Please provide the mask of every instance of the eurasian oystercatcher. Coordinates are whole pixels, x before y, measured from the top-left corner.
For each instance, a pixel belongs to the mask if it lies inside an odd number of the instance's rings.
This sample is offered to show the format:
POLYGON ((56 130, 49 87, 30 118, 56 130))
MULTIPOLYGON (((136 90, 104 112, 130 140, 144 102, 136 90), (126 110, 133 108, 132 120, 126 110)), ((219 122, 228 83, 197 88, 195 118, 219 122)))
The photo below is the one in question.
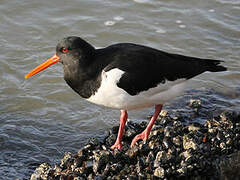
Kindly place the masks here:
POLYGON ((120 125, 118 135, 115 144, 110 148, 114 149, 116 148, 121 149, 122 145, 121 141, 128 116, 127 110, 131 110, 153 106, 155 106, 155 111, 146 129, 132 140, 131 147, 133 147, 139 139, 146 141, 150 133, 151 129, 161 110, 164 103, 179 95, 183 92, 185 84, 188 80, 204 72, 208 71, 212 72, 227 71, 226 67, 219 65, 223 61, 218 60, 204 59, 174 54, 158 50, 153 48, 131 43, 122 43, 111 45, 105 48, 96 49, 87 42, 79 37, 72 36, 63 39, 59 42, 56 48, 56 54, 48 60, 34 69, 25 76, 26 79, 39 72, 55 63, 60 62, 63 64, 64 74, 64 78, 68 85, 83 98, 93 103, 104 106, 121 110, 120 125))

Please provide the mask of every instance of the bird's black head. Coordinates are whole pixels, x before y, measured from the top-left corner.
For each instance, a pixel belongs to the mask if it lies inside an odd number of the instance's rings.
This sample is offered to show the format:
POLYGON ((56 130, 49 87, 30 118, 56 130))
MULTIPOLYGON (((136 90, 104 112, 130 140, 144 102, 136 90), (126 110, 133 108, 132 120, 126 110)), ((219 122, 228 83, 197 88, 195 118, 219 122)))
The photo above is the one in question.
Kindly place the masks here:
POLYGON ((69 36, 59 41, 59 42, 56 48, 56 55, 60 58, 60 62, 64 64, 62 65, 68 64, 73 62, 70 61, 78 61, 79 64, 83 66, 88 64, 91 63, 92 58, 95 50, 93 46, 92 46, 84 40, 79 37, 73 36, 69 36))
POLYGON ((94 51, 95 51, 94 47, 79 37, 74 36, 70 36, 61 40, 58 44, 56 48, 56 54, 46 61, 40 65, 38 66, 26 75, 25 78, 28 78, 34 75, 52 65, 58 62, 61 62, 64 66, 64 73, 66 77, 68 77, 73 74, 77 70, 83 69, 92 63, 94 56, 94 51))

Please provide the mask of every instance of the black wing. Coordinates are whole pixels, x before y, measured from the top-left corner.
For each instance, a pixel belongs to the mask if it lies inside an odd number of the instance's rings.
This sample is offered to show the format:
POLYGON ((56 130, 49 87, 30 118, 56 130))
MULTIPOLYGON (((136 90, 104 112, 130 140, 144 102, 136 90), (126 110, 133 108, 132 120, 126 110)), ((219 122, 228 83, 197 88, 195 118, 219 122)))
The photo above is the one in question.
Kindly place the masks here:
POLYGON ((217 60, 202 59, 193 57, 189 57, 181 55, 173 54, 168 53, 151 48, 134 44, 119 44, 108 47, 113 49, 111 56, 111 63, 103 70, 108 71, 112 69, 117 68, 125 72, 117 84, 117 86, 123 89, 131 95, 135 95, 142 91, 144 91, 157 86, 160 82, 164 84, 166 80, 170 81, 174 81, 178 79, 189 79, 206 71, 211 71, 215 72, 220 71, 224 71, 227 69, 222 66, 218 66, 221 61, 217 60))

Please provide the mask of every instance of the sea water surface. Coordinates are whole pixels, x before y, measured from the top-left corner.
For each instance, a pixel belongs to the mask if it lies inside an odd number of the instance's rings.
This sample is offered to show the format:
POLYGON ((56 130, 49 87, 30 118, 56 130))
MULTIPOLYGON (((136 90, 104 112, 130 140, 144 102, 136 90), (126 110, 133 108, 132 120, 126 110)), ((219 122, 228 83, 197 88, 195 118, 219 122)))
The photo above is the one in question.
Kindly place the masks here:
MULTIPOLYGON (((26 81, 24 75, 54 54, 57 42, 64 37, 73 35, 82 37, 96 47, 103 47, 114 43, 123 42, 137 43, 174 53, 178 53, 193 56, 224 60, 229 70, 221 73, 207 73, 196 78, 191 87, 202 90, 188 92, 179 100, 165 106, 168 109, 184 110, 186 106, 186 100, 197 94, 209 89, 220 91, 221 95, 214 93, 204 95, 205 102, 217 107, 240 109, 240 100, 239 96, 240 82, 240 0, 234 0, 172 0, 168 1, 154 0, 129 0, 120 1, 108 0, 104 1, 94 0, 71 0, 67 1, 59 0, 1 0, 0 5, 0 177, 6 180, 19 179, 27 179, 38 165, 43 162, 53 164, 58 162, 66 151, 76 152, 86 143, 88 138, 94 136, 103 137, 105 131, 119 123, 119 111, 102 107, 86 102, 69 88, 63 79, 63 72, 61 64, 53 66, 26 81), (210 102, 212 97, 219 100, 210 102)), ((147 116, 153 112, 153 108, 130 112, 128 117, 134 121, 146 120, 147 116)))

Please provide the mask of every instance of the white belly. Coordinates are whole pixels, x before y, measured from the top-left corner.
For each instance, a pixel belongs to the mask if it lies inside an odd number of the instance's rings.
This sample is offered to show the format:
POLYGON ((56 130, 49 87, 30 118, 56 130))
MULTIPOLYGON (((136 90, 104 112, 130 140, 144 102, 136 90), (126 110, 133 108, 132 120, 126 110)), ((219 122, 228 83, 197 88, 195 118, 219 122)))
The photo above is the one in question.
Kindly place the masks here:
POLYGON ((102 80, 101 85, 97 92, 89 98, 87 100, 93 103, 116 109, 124 109, 128 110, 141 108, 148 107, 158 104, 163 104, 166 102, 171 100, 177 96, 181 95, 184 91, 185 84, 186 80, 184 79, 180 79, 176 81, 167 81, 163 84, 160 83, 158 86, 147 90, 148 91, 143 91, 138 94, 133 96, 129 94, 125 91, 117 86, 118 81, 125 72, 121 70, 116 68, 107 72, 103 71, 102 74, 102 80))

